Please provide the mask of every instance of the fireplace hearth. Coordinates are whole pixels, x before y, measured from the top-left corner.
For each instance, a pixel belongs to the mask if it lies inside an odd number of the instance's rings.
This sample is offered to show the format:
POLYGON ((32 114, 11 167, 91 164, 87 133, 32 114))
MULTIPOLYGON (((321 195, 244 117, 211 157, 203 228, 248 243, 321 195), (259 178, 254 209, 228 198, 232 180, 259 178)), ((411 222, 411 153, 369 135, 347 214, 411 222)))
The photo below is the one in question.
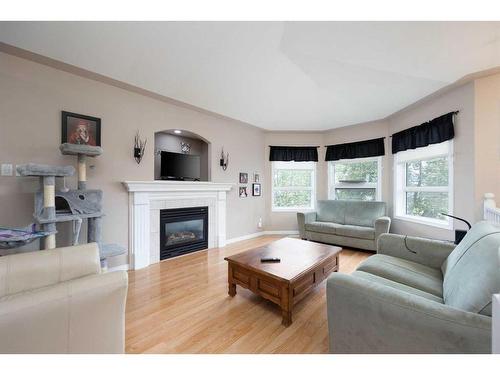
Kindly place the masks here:
POLYGON ((196 251, 208 248, 208 207, 192 207, 188 208, 164 209, 160 210, 160 260, 166 259, 196 251))

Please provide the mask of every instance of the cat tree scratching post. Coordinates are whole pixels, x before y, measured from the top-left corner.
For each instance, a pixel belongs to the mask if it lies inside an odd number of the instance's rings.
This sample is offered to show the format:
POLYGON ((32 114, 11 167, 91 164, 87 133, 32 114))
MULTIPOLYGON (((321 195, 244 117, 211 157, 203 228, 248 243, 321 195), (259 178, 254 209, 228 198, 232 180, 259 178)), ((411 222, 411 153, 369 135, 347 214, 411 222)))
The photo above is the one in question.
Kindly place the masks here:
POLYGON ((60 145, 60 150, 63 155, 76 155, 78 158, 78 190, 83 190, 87 189, 86 184, 87 179, 86 174, 86 163, 87 157, 95 157, 101 155, 103 151, 101 147, 96 146, 73 144, 68 143, 64 143, 60 145))
MULTIPOLYGON (((103 151, 101 147, 94 146, 64 143, 60 145, 60 150, 63 155, 77 155, 78 159, 78 190, 83 191, 87 189, 86 183, 87 179, 86 174, 86 163, 87 157, 95 157, 101 155, 103 151)), ((87 238, 88 242, 95 242, 100 243, 102 238, 101 234, 102 230, 102 216, 97 216, 95 217, 89 217, 88 220, 87 238)))
POLYGON ((56 247, 56 241, 55 236, 56 232, 56 222, 55 195, 55 177, 65 177, 74 175, 75 169, 71 166, 54 166, 29 163, 31 164, 21 165, 17 167, 18 173, 22 176, 27 176, 40 177, 40 184, 43 196, 43 205, 41 208, 40 215, 35 217, 43 230, 50 233, 44 240, 44 249, 51 249, 56 247))
POLYGON ((82 154, 78 154, 78 190, 82 190, 86 189, 86 155, 82 154))

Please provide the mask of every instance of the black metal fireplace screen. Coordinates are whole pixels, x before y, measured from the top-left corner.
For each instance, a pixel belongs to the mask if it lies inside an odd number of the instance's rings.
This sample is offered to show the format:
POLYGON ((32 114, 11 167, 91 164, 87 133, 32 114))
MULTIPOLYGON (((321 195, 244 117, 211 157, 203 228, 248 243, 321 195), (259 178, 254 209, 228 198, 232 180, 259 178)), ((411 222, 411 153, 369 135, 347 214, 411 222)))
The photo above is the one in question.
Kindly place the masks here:
POLYGON ((191 208, 169 209, 160 210, 160 260, 166 259, 180 255, 207 248, 208 246, 208 207, 193 207, 191 208))

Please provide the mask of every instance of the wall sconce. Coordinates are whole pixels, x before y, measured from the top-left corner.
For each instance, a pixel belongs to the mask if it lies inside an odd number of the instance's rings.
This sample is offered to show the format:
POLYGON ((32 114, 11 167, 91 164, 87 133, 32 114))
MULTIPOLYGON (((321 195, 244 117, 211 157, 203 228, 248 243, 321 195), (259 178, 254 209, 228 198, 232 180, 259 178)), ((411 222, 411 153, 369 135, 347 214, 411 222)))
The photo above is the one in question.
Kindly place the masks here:
POLYGON ((222 148, 220 160, 220 165, 224 171, 227 169, 229 160, 229 153, 224 154, 224 149, 222 148))
POLYGON ((134 159, 136 160, 137 164, 140 164, 145 152, 146 142, 147 144, 147 139, 143 140, 140 139, 140 136, 139 131, 136 132, 134 143, 134 159))

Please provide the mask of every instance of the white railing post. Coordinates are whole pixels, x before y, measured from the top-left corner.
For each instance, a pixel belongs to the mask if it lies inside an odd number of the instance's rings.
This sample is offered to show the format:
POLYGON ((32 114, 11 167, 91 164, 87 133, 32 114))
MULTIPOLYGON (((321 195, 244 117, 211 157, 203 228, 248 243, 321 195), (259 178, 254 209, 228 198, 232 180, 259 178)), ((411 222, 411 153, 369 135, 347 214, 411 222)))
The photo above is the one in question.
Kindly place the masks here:
POLYGON ((500 208, 496 208, 495 195, 492 193, 486 193, 484 196, 483 208, 484 210, 483 219, 492 222, 499 224, 500 224, 500 208))

